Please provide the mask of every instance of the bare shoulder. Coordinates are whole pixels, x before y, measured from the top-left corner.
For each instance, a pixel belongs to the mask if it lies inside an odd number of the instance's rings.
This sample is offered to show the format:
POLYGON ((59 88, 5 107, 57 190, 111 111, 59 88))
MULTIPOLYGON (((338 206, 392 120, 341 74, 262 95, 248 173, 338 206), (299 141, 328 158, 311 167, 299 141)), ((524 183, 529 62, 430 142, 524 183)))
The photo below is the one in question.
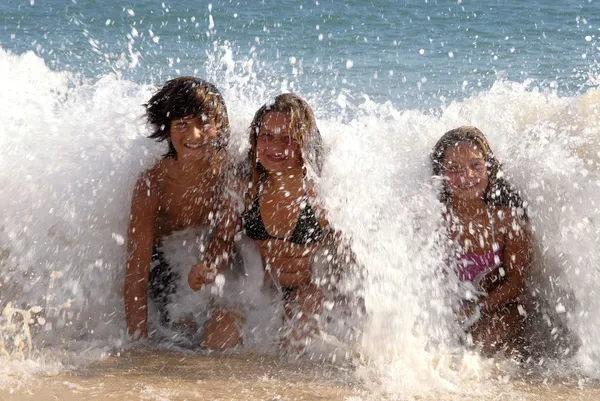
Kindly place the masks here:
POLYGON ((329 228, 330 226, 327 216, 327 213, 322 200, 319 196, 317 191, 316 186, 313 180, 307 179, 306 182, 306 193, 311 204, 313 210, 320 223, 321 227, 325 228, 329 228))
POLYGON ((496 220, 499 221, 501 227, 504 232, 516 234, 520 235, 529 232, 529 221, 526 215, 525 215, 516 208, 514 208, 502 205, 494 207, 496 211, 495 216, 496 220))
POLYGON ((257 188, 253 184, 251 180, 246 177, 242 177, 238 182, 239 186, 238 187, 239 193, 244 201, 245 205, 249 206, 252 204, 257 193, 257 188))
POLYGON ((167 170, 167 165, 164 160, 159 160, 153 167, 142 172, 139 176, 136 183, 134 191, 134 197, 146 197, 153 198, 158 195, 160 188, 159 184, 161 179, 165 174, 167 170))
POLYGON ((160 175, 160 171, 157 167, 158 164, 140 174, 133 190, 131 202, 131 214, 130 229, 135 230, 129 235, 136 231, 141 233, 145 231, 140 229, 141 225, 146 226, 151 225, 159 207, 160 191, 158 183, 158 178, 160 175))
POLYGON ((230 169, 226 170, 224 181, 224 186, 228 194, 246 201, 252 197, 255 191, 252 191, 251 179, 245 170, 237 166, 232 166, 230 169))
POLYGON ((321 204, 318 193, 316 189, 316 185, 312 179, 306 179, 305 183, 306 193, 312 204, 321 204))

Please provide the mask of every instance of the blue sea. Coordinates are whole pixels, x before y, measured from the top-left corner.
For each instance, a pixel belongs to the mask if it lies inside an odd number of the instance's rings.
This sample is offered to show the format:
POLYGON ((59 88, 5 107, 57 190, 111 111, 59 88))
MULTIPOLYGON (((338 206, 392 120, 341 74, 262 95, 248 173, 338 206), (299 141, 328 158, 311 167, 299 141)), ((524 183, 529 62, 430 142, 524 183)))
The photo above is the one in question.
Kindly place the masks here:
POLYGON ((364 94, 380 102, 390 101, 399 107, 435 108, 489 89, 496 81, 528 82, 532 87, 556 91, 562 95, 574 95, 594 86, 594 76, 598 74, 598 42, 600 9, 594 1, 582 0, 531 2, 503 1, 286 1, 179 1, 175 2, 137 1, 118 3, 110 1, 21 1, 9 0, 0 5, 0 42, 4 51, 16 54, 32 51, 54 70, 74 72, 92 83, 109 73, 137 82, 157 84, 176 75, 212 75, 207 56, 215 53, 215 46, 228 45, 236 59, 253 60, 254 72, 276 92, 282 80, 304 95, 317 97, 322 102, 330 102, 341 93, 350 93, 357 102, 364 94))
MULTIPOLYGON (((26 382, 85 366, 134 347, 125 334, 122 292, 130 196, 136 177, 166 150, 149 139, 142 106, 163 82, 180 75, 194 75, 213 81, 225 96, 232 125, 231 156, 242 159, 247 148, 247 130, 254 111, 281 92, 294 92, 306 98, 314 109, 327 150, 324 172, 317 184, 333 225, 352 240, 353 248, 367 275, 360 278, 368 317, 358 337, 331 332, 348 349, 345 356, 360 355, 350 365, 362 394, 345 399, 478 399, 503 394, 515 399, 536 399, 538 388, 521 385, 531 378, 567 384, 566 390, 549 390, 544 397, 592 397, 571 388, 595 390, 600 373, 600 293, 597 288, 600 281, 600 89, 600 6, 596 0, 498 1, 372 1, 348 0, 212 1, 4 0, 0 5, 0 139, 4 147, 0 161, 0 306, 3 310, 0 327, 0 387, 18 393, 26 382), (449 307, 455 296, 435 273, 444 252, 440 243, 440 215, 427 155, 443 132, 461 125, 476 125, 487 135, 508 180, 525 195, 534 232, 536 263, 529 275, 529 288, 543 300, 544 308, 538 329, 541 344, 551 338, 561 345, 534 363, 481 358, 458 343, 449 307)), ((323 351, 320 359, 337 366, 341 358, 323 351)), ((273 344, 258 344, 251 352, 261 353, 273 344)), ((141 382, 152 383, 152 375, 144 375, 141 382)))

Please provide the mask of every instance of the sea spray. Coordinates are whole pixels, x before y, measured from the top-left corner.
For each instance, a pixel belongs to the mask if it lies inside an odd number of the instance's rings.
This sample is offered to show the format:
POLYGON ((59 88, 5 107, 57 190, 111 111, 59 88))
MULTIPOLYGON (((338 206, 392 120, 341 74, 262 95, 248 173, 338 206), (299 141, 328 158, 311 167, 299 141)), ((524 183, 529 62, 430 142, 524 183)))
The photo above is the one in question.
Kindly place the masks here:
MULTIPOLYGON (((600 299, 595 288, 600 260, 598 248, 598 129, 597 92, 593 90, 569 98, 527 82, 521 83, 498 80, 491 89, 434 110, 400 109, 390 102, 381 103, 354 92, 327 99, 320 90, 305 93, 316 113, 328 152, 323 177, 316 183, 320 196, 324 197, 330 223, 350 240, 358 262, 365 269, 361 284, 366 312, 362 333, 351 346, 371 381, 385 391, 410 394, 451 390, 461 394, 496 374, 496 365, 463 350, 451 312, 455 296, 441 272, 444 252, 440 208, 427 156, 438 138, 449 129, 464 124, 477 125, 489 139, 509 181, 519 188, 527 201, 538 257, 531 280, 542 298, 549 319, 545 329, 552 338, 563 323, 581 343, 580 348, 565 346, 555 358, 573 362, 566 375, 582 370, 588 375, 597 375, 598 325, 594 311, 600 299)), ((0 72, 12 96, 3 98, 0 136, 7 149, 1 161, 2 200, 2 307, 9 302, 24 310, 38 306, 49 328, 32 337, 32 347, 83 349, 122 343, 125 320, 121 301, 130 192, 139 173, 156 161, 165 150, 147 138, 142 106, 155 88, 108 75, 89 82, 65 72, 52 72, 36 55, 15 55, 0 49, 0 72), (26 71, 36 69, 35 80, 26 71)), ((243 161, 247 147, 247 127, 254 111, 283 87, 262 81, 255 71, 269 75, 252 55, 240 55, 224 42, 212 54, 209 76, 224 92, 232 118, 232 156, 243 161)))

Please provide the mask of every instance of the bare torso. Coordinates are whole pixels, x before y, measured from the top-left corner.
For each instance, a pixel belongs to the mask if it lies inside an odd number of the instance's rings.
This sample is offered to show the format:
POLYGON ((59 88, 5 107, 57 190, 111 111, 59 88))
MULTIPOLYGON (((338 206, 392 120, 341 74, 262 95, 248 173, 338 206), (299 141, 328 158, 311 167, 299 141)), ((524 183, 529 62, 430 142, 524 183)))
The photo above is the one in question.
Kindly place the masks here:
MULTIPOLYGON (((212 226, 211 213, 215 213, 218 207, 222 206, 219 176, 219 169, 208 163, 203 166, 196 164, 192 165, 185 170, 176 160, 167 158, 159 161, 153 167, 142 174, 134 188, 128 234, 128 257, 126 279, 124 290, 126 317, 129 333, 133 334, 138 330, 141 337, 147 336, 147 300, 149 273, 153 248, 160 244, 162 238, 176 231, 191 227, 212 226)), ((222 253, 221 249, 215 246, 215 251, 206 253, 222 253)), ((220 166, 219 160, 214 160, 215 166, 220 166)))
MULTIPOLYGON (((523 318, 519 309, 519 297, 524 290, 526 272, 531 262, 531 244, 526 219, 512 215, 509 207, 494 206, 489 212, 485 209, 480 212, 467 215, 446 216, 450 223, 449 235, 458 246, 460 253, 487 254, 498 250, 502 252, 503 263, 501 267, 487 274, 480 283, 481 288, 488 293, 483 297, 480 304, 482 316, 476 324, 469 329, 475 341, 483 344, 485 353, 492 354, 499 345, 508 344, 518 338, 523 318), (461 222, 470 222, 465 225, 461 222)), ((472 304, 465 304, 467 316, 471 311, 472 304)))
POLYGON ((152 169, 155 179, 155 184, 157 188, 158 204, 154 227, 154 245, 158 244, 160 239, 176 231, 191 227, 204 226, 210 224, 210 214, 215 212, 218 202, 219 194, 218 176, 209 171, 202 175, 198 174, 186 176, 182 174, 172 159, 163 159, 152 169))
POLYGON ((476 215, 472 214, 464 216, 460 214, 446 216, 450 224, 450 238, 460 247, 460 253, 484 254, 493 252, 497 249, 503 250, 505 246, 505 236, 507 225, 511 219, 509 212, 507 208, 495 207, 489 211, 483 210, 476 215), (493 245, 495 240, 497 248, 493 245))
MULTIPOLYGON (((316 251, 322 247, 323 243, 311 244, 298 244, 285 240, 291 236, 295 229, 301 212, 301 205, 308 201, 315 208, 314 200, 309 198, 303 184, 300 180, 293 185, 287 184, 284 192, 277 186, 265 185, 259 193, 260 210, 263 223, 268 233, 277 239, 260 240, 256 241, 259 247, 264 265, 267 269, 265 276, 267 281, 272 281, 275 277, 283 287, 292 287, 309 284, 311 279, 311 266, 312 258, 316 251)), ((320 223, 321 227, 326 227, 327 222, 323 219, 320 223)))

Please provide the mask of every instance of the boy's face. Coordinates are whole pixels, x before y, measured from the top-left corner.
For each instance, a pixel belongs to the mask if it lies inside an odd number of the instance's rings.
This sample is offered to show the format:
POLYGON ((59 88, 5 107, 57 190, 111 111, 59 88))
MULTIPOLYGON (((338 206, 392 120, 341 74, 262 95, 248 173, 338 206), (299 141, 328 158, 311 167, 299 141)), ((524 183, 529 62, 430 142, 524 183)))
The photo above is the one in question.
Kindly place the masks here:
POLYGON ((170 140, 177 154, 178 160, 187 161, 191 161, 210 158, 215 153, 215 144, 218 134, 214 120, 193 115, 171 121, 170 134, 170 140))
POLYGON ((291 136, 289 131, 290 121, 290 115, 276 112, 270 112, 265 114, 258 134, 256 148, 256 155, 257 159, 267 171, 274 172, 283 172, 291 168, 301 166, 299 147, 291 136))

